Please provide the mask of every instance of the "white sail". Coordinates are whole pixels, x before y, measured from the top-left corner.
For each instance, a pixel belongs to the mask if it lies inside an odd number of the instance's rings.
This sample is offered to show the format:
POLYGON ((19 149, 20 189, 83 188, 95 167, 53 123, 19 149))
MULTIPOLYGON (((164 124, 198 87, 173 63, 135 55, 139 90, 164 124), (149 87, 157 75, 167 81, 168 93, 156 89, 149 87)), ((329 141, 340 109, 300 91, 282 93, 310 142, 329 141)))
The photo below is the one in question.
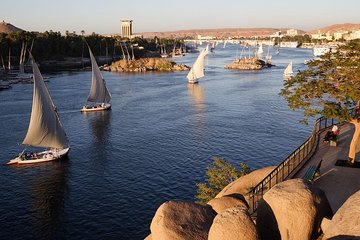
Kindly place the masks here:
POLYGON ((56 148, 61 149, 68 146, 68 140, 64 130, 57 114, 55 105, 53 103, 38 67, 33 58, 31 57, 33 72, 34 89, 33 96, 32 109, 30 121, 28 130, 25 139, 23 140, 23 144, 32 146, 37 147, 56 148))
POLYGON ((289 76, 293 75, 292 62, 290 62, 284 71, 284 76, 289 76))
POLYGON ((194 63, 187 76, 187 78, 189 81, 190 82, 197 82, 197 79, 204 77, 204 64, 205 56, 208 54, 207 49, 209 48, 204 48, 200 53, 198 57, 194 63))
POLYGON ((258 58, 262 58, 263 48, 261 43, 260 45, 257 52, 257 56, 258 58))
POLYGON ((91 61, 92 69, 92 82, 90 92, 88 97, 88 101, 91 102, 105 103, 109 103, 111 99, 111 95, 106 85, 106 83, 100 71, 94 56, 93 55, 91 50, 89 47, 89 52, 91 61))

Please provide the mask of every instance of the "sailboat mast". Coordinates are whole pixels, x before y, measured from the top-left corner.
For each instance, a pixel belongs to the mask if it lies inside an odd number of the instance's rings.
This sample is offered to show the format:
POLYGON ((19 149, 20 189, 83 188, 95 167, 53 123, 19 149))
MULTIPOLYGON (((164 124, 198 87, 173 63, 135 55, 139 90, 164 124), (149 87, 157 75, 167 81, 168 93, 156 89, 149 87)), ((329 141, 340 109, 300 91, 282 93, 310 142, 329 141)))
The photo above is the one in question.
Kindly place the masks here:
POLYGON ((8 65, 8 69, 10 72, 11 68, 11 49, 9 46, 9 54, 8 65))

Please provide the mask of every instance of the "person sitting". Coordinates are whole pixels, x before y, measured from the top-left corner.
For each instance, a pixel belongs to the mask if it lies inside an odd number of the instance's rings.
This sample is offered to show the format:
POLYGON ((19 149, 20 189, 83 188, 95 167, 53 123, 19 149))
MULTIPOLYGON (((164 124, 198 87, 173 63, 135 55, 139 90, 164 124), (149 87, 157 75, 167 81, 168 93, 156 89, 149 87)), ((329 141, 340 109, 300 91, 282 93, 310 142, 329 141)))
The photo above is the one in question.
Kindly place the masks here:
POLYGON ((337 126, 335 124, 332 128, 332 130, 327 132, 324 138, 324 141, 327 142, 333 140, 335 140, 337 137, 339 133, 339 130, 337 126))

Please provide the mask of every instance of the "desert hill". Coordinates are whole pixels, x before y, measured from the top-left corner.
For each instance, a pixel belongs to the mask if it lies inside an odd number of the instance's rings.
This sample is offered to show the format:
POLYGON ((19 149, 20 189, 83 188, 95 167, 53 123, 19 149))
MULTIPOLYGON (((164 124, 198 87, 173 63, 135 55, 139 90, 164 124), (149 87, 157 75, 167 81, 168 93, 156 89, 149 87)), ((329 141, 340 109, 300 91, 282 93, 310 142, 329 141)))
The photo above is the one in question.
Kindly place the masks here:
POLYGON ((310 33, 315 34, 313 33, 317 33, 320 31, 321 33, 325 33, 329 32, 332 33, 342 31, 349 31, 360 30, 360 24, 346 23, 342 24, 336 24, 313 30, 308 33, 310 33))
MULTIPOLYGON (((163 32, 144 32, 139 34, 144 36, 146 38, 152 38, 155 36, 162 38, 184 38, 188 37, 191 38, 195 38, 199 35, 206 36, 215 36, 219 38, 236 37, 245 37, 256 36, 265 37, 273 34, 278 31, 285 33, 288 28, 221 28, 219 29, 199 29, 183 30, 163 32)), ((297 30, 299 34, 304 34, 305 32, 301 30, 297 30)))
POLYGON ((25 31, 21 29, 16 27, 9 23, 6 23, 5 21, 1 21, 3 22, 0 22, 0 33, 5 33, 18 32, 25 31))

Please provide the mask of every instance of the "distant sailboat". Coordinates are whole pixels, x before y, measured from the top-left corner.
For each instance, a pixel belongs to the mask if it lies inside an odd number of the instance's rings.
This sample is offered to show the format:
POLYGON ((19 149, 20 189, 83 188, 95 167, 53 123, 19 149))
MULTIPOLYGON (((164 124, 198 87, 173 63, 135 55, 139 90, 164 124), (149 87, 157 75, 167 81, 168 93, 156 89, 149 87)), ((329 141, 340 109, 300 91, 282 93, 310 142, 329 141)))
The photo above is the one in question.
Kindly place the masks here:
POLYGON ((261 43, 260 45, 257 52, 257 56, 260 60, 262 58, 263 48, 261 43))
POLYGON ((293 75, 292 62, 290 62, 284 71, 284 77, 291 77, 293 75))
POLYGON ((226 48, 227 40, 225 40, 224 43, 223 48, 226 48))
POLYGON ((22 143, 22 144, 37 147, 45 147, 47 150, 35 153, 26 153, 25 150, 17 157, 9 161, 7 164, 28 164, 45 162, 59 159, 67 155, 70 149, 68 140, 60 120, 54 104, 51 98, 38 67, 31 55, 30 57, 32 64, 34 86, 32 108, 30 121, 27 133, 22 143))
POLYGON ((271 62, 272 57, 270 53, 270 45, 268 45, 267 54, 265 59, 266 59, 265 63, 266 61, 266 65, 267 63, 268 65, 272 63, 271 62))
POLYGON ((162 58, 168 58, 169 56, 166 51, 166 48, 165 43, 164 45, 160 45, 160 49, 161 53, 160 54, 162 58))
POLYGON ((111 101, 111 95, 106 85, 105 79, 103 77, 100 71, 95 58, 92 53, 91 49, 89 47, 89 51, 92 68, 92 82, 90 92, 87 101, 89 102, 96 103, 98 104, 92 105, 85 105, 81 110, 81 112, 89 112, 106 110, 111 108, 110 99, 111 101))
POLYGON ((198 83, 198 79, 204 77, 204 65, 205 57, 208 53, 208 45, 207 48, 203 49, 200 53, 198 57, 194 63, 187 76, 188 82, 188 83, 193 84, 198 83))

